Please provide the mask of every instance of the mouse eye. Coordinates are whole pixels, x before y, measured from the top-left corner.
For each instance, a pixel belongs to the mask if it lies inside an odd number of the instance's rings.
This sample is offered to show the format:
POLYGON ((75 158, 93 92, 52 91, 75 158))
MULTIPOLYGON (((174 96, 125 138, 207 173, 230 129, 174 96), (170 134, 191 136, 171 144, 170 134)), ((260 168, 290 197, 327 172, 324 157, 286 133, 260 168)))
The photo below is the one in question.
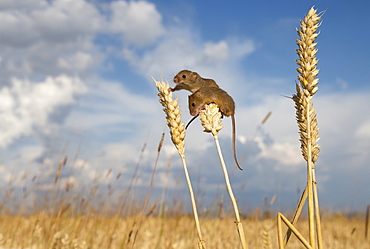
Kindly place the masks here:
POLYGON ((182 75, 182 79, 183 77, 185 80, 186 76, 187 75, 182 75))
POLYGON ((190 104, 193 106, 191 107, 195 107, 195 103, 190 104))

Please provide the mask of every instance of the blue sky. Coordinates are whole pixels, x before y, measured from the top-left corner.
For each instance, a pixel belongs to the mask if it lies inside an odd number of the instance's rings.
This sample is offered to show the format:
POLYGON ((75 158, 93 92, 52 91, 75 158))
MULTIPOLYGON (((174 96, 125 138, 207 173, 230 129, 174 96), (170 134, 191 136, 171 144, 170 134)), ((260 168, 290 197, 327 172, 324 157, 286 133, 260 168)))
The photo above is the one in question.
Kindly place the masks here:
MULTIPOLYGON (((225 127, 220 137, 237 196, 246 211, 262 205, 265 195, 269 198, 276 194, 278 199, 272 208, 293 208, 297 200, 297 189, 302 190, 305 183, 305 164, 300 153, 293 101, 281 96, 294 94, 296 78, 296 28, 313 4, 320 11, 326 10, 318 39, 319 90, 313 101, 317 110, 321 150, 317 164, 317 177, 321 205, 326 208, 338 210, 365 210, 365 206, 370 203, 370 187, 368 183, 370 152, 370 66, 369 3, 359 1, 231 1, 227 3, 210 1, 110 1, 64 0, 55 1, 33 0, 2 0, 0 4, 0 146, 0 183, 8 186, 47 189, 52 187, 59 160, 68 155, 68 162, 61 180, 78 191, 96 182, 103 187, 113 183, 125 189, 132 176, 144 142, 147 146, 141 159, 137 186, 145 189, 148 185, 156 155, 157 144, 164 129, 166 136, 156 175, 153 202, 165 184, 169 187, 168 199, 180 193, 187 199, 183 173, 179 158, 169 138, 162 109, 158 101, 156 88, 150 77, 166 80, 172 84, 173 75, 184 68, 196 71, 204 77, 215 79, 235 100, 238 139, 237 148, 239 155, 247 154, 242 164, 243 172, 235 171, 231 154, 229 118, 223 121, 225 127), (256 134, 261 121, 270 110, 272 115, 256 134), (169 158, 173 158, 169 176, 165 172, 169 158), (114 177, 123 174, 118 182, 114 177)), ((187 130, 186 153, 190 172, 204 201, 200 204, 206 208, 221 195, 224 185, 211 135, 203 133, 198 121, 187 130)), ((182 107, 184 123, 190 119, 187 109, 187 92, 174 92, 182 107)))

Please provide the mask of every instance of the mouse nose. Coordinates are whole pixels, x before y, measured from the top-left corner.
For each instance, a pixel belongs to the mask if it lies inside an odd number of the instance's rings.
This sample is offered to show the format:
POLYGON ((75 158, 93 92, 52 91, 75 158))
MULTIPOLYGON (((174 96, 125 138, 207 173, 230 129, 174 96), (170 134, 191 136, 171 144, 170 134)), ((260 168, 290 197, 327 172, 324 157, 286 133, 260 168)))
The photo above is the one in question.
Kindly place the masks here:
POLYGON ((179 83, 179 78, 178 77, 174 77, 173 81, 176 83, 179 83))

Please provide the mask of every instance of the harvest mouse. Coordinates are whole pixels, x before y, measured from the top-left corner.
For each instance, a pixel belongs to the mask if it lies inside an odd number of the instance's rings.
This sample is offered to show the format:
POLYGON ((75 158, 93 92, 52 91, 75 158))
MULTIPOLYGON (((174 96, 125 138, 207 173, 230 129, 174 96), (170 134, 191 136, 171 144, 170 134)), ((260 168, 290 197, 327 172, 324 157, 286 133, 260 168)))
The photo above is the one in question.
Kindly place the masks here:
MULTIPOLYGON (((234 118, 235 110, 235 105, 234 101, 230 95, 219 87, 203 87, 188 97, 189 105, 189 109, 190 115, 194 116, 198 115, 200 110, 204 109, 206 104, 214 103, 217 105, 222 115, 231 116, 232 126, 232 148, 233 152, 234 160, 238 168, 242 170, 237 160, 235 145, 235 116, 234 118)), ((194 119, 193 118, 189 123, 194 119)))
POLYGON ((206 79, 201 77, 198 73, 187 70, 182 70, 175 76, 173 80, 177 85, 173 88, 171 88, 171 91, 176 91, 184 89, 189 91, 193 93, 199 90, 200 88, 205 87, 219 87, 213 79, 206 79))

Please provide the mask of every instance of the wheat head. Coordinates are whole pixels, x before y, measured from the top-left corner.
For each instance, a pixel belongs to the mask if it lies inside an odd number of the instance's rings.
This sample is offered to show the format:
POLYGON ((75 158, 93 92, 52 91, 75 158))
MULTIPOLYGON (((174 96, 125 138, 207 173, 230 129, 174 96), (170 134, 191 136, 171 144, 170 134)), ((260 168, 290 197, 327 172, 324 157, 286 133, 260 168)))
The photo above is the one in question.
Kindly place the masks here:
POLYGON ((226 187, 227 189, 232 203, 236 218, 235 224, 236 224, 242 248, 247 249, 248 248, 244 232, 242 223, 241 223, 237 201, 233 193, 225 163, 223 157, 218 138, 218 132, 224 127, 221 123, 221 119, 222 115, 217 105, 212 103, 205 106, 205 108, 199 112, 199 116, 201 121, 201 123, 204 128, 204 132, 212 133, 218 153, 222 169, 224 174, 226 187))
POLYGON ((195 198, 190 178, 186 164, 184 152, 185 146, 185 124, 181 120, 181 113, 177 97, 174 101, 172 98, 172 92, 168 90, 170 87, 168 83, 157 81, 153 78, 152 78, 156 85, 159 92, 159 101, 162 105, 165 108, 163 109, 166 115, 167 124, 170 130, 171 139, 177 149, 180 156, 181 157, 185 175, 189 190, 196 226, 199 240, 198 244, 198 248, 202 249, 206 249, 205 242, 202 236, 198 215, 195 198))
POLYGON ((159 92, 158 95, 160 99, 159 101, 164 108, 163 109, 166 115, 167 124, 170 130, 171 138, 172 142, 176 147, 180 155, 184 155, 185 144, 184 139, 185 141, 185 124, 181 120, 181 113, 177 97, 174 101, 172 98, 172 92, 168 91, 170 87, 168 83, 157 81, 153 78, 154 81, 159 92))
POLYGON ((221 119, 222 115, 219 111, 218 105, 214 104, 208 104, 210 105, 206 105, 205 109, 200 111, 199 115, 201 123, 204 128, 204 132, 212 133, 213 136, 217 135, 220 130, 224 127, 221 123, 221 119))
POLYGON ((271 236, 270 238, 269 228, 267 224, 266 223, 263 227, 262 236, 263 244, 263 248, 266 249, 272 249, 271 236))
POLYGON ((319 71, 316 67, 318 61, 316 58, 317 49, 315 48, 317 43, 314 42, 318 35, 317 30, 321 24, 319 22, 322 15, 321 13, 317 14, 315 9, 312 7, 304 18, 300 23, 301 30, 296 29, 300 39, 296 39, 298 47, 297 52, 299 59, 296 61, 298 65, 297 72, 299 73, 298 78, 300 84, 296 84, 296 91, 298 92, 291 97, 295 103, 296 113, 296 118, 298 123, 301 145, 302 154, 305 160, 308 161, 308 146, 311 146, 312 156, 312 162, 316 162, 318 158, 318 154, 320 150, 320 147, 317 143, 319 139, 319 134, 316 113, 313 107, 312 100, 312 96, 317 92, 319 79, 317 77, 319 71), (312 144, 306 144, 308 140, 312 144))

